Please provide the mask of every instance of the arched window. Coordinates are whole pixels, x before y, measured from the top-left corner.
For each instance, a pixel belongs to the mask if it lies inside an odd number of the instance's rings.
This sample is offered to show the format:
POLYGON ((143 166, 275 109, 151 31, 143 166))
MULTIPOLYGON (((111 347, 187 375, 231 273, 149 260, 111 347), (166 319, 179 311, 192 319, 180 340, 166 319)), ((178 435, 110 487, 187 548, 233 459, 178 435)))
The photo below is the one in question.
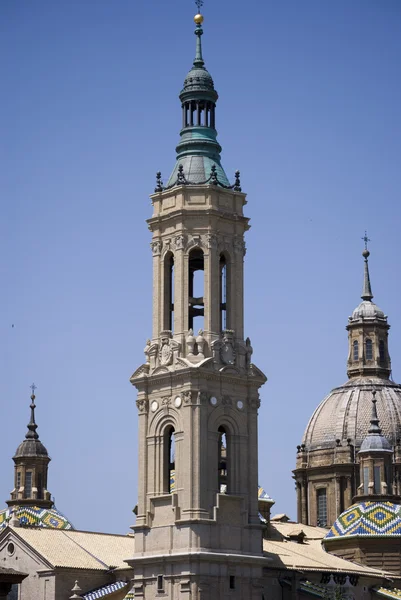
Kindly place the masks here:
POLYGON ((25 473, 24 498, 30 498, 32 494, 32 473, 33 472, 29 471, 25 473))
POLYGON ((164 325, 164 329, 173 331, 174 317, 174 257, 172 252, 167 252, 164 258, 164 325))
POLYGON ((189 306, 188 319, 188 329, 198 330, 203 329, 204 321, 204 256, 202 250, 198 248, 194 248, 189 254, 189 268, 188 275, 189 279, 188 283, 189 297, 188 302, 189 306))
POLYGON ((218 430, 219 435, 218 442, 218 489, 219 493, 227 493, 228 489, 228 479, 227 458, 228 460, 227 451, 227 436, 226 431, 224 427, 220 426, 218 430))
POLYGON ((321 527, 326 527, 327 523, 327 493, 326 488, 321 488, 316 490, 317 508, 317 525, 321 527))
POLYGON ((37 478, 37 497, 38 499, 42 499, 43 497, 43 491, 42 478, 42 474, 40 473, 38 473, 37 478))
POLYGON ((175 463, 175 429, 171 426, 166 429, 164 440, 164 488, 167 493, 171 493, 175 491, 176 478, 175 463))
POLYGON ((373 358, 373 351, 372 340, 370 339, 366 339, 366 359, 368 360, 372 360, 373 358))
POLYGON ((356 339, 353 343, 353 360, 356 361, 359 359, 359 345, 357 340, 356 339))
POLYGON ((379 345, 379 352, 380 360, 383 361, 385 360, 385 344, 383 340, 380 340, 379 345))

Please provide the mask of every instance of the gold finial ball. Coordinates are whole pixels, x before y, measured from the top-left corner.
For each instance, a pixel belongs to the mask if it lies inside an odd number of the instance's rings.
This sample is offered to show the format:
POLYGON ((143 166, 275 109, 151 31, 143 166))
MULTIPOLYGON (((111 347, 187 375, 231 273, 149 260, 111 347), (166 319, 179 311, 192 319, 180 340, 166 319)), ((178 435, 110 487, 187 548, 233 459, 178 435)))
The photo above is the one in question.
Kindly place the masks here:
POLYGON ((202 24, 204 20, 204 16, 199 13, 194 16, 194 22, 198 25, 202 24))

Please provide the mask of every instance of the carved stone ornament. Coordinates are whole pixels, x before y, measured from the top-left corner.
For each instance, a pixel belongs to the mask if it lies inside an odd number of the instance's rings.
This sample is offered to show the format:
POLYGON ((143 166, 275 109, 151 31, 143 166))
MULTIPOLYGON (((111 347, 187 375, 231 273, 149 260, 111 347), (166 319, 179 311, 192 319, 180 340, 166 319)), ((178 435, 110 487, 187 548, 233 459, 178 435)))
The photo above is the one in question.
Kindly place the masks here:
POLYGON ((230 330, 226 330, 222 332, 222 339, 220 349, 220 354, 221 362, 226 365, 234 365, 235 363, 236 353, 234 343, 234 332, 230 330))
POLYGON ((253 351, 253 349, 251 345, 251 341, 249 337, 247 337, 246 340, 245 344, 246 354, 246 366, 247 370, 250 370, 251 368, 252 363, 251 359, 253 351))
POLYGON ((231 406, 232 404, 232 400, 228 395, 224 395, 222 399, 222 404, 227 406, 231 406))
POLYGON ((175 250, 183 250, 185 246, 185 242, 186 240, 184 234, 178 234, 174 239, 175 250))
POLYGON ((210 234, 206 234, 205 239, 206 243, 206 247, 209 249, 217 250, 218 246, 218 239, 216 235, 214 234, 208 233, 210 234))
POLYGON ((199 234, 194 234, 189 237, 186 246, 186 250, 188 250, 194 247, 198 247, 202 248, 204 246, 202 238, 199 234))
POLYGON ((200 404, 205 403, 208 401, 209 395, 207 392, 203 391, 199 391, 197 395, 197 403, 200 404))
POLYGON ((147 407, 147 400, 143 399, 137 399, 136 402, 137 407, 139 412, 143 412, 147 407))
POLYGON ((166 396, 162 398, 162 404, 166 406, 170 405, 171 403, 171 398, 170 396, 166 396))
POLYGON ((160 240, 156 240, 151 242, 151 247, 153 256, 160 256, 162 248, 162 243, 160 240))
POLYGON ((234 252, 240 254, 244 255, 245 253, 245 243, 242 237, 242 236, 235 235, 234 238, 233 242, 234 252))
POLYGON ((185 390, 187 391, 182 392, 182 396, 184 401, 184 403, 188 404, 191 400, 192 398, 192 392, 189 390, 185 390))
POLYGON ((171 336, 171 331, 162 331, 160 335, 160 341, 158 354, 159 358, 160 365, 165 366, 172 364, 173 360, 173 346, 171 336))

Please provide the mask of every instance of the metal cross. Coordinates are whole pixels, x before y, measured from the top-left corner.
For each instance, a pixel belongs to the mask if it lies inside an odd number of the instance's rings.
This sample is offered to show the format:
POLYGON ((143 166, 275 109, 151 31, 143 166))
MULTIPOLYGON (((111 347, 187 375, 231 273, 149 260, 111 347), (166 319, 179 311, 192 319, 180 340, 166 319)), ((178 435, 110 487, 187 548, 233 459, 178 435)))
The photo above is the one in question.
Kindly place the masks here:
POLYGON ((368 238, 367 233, 367 232, 365 229, 365 233, 364 237, 360 238, 365 242, 365 250, 367 250, 367 248, 368 242, 372 241, 368 238))
POLYGON ((31 391, 32 389, 32 393, 34 396, 35 391, 37 388, 37 387, 33 382, 30 387, 31 391))
POLYGON ((201 7, 202 7, 204 2, 202 1, 204 0, 195 0, 195 3, 198 9, 199 14, 200 13, 201 7))

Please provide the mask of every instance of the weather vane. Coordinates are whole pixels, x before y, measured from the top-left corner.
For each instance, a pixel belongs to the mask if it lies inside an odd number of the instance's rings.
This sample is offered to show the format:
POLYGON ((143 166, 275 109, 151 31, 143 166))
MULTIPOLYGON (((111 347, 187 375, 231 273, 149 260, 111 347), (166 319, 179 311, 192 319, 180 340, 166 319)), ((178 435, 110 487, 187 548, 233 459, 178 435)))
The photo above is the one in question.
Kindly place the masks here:
POLYGON ((37 388, 37 387, 33 382, 30 387, 31 391, 32 391, 32 395, 34 395, 35 391, 37 388))
POLYGON ((204 0, 195 0, 195 3, 198 9, 199 14, 201 10, 201 6, 202 7, 204 2, 202 1, 204 0))
POLYGON ((368 247, 368 242, 372 241, 368 238, 367 233, 367 232, 365 229, 365 233, 364 237, 360 238, 364 241, 365 245, 365 250, 369 249, 368 248, 367 245, 368 247))

